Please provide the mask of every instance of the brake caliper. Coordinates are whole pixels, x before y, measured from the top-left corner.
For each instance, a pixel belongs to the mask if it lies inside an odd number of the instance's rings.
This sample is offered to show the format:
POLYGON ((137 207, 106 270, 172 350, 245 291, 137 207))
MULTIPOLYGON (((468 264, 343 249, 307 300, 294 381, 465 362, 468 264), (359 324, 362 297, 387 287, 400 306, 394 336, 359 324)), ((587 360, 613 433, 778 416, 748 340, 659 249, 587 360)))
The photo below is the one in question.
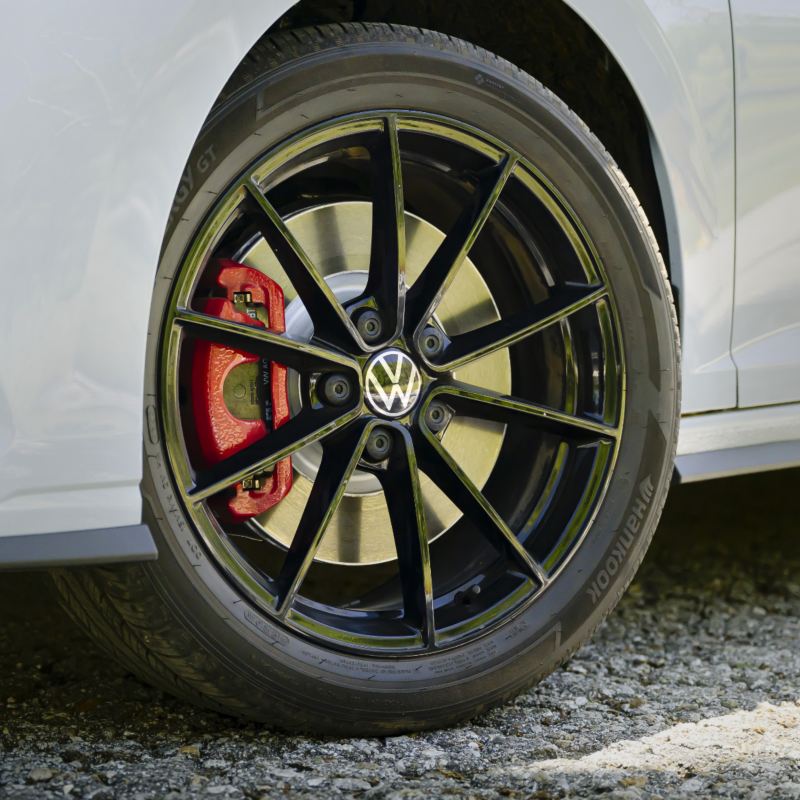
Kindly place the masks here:
MULTIPOLYGON (((223 345, 199 341, 195 345, 192 376, 192 398, 194 417, 201 454, 207 465, 219 463, 254 443, 285 423, 289 417, 286 367, 253 354, 223 345)), ((275 333, 285 332, 285 312, 283 292, 280 285, 256 270, 229 260, 220 260, 216 286, 225 292, 225 296, 208 298, 199 310, 218 318, 263 328, 275 333)), ((227 511, 235 521, 242 521, 262 513, 284 498, 292 486, 291 458, 287 457, 276 464, 271 474, 254 475, 235 486, 235 493, 227 501, 227 511)))

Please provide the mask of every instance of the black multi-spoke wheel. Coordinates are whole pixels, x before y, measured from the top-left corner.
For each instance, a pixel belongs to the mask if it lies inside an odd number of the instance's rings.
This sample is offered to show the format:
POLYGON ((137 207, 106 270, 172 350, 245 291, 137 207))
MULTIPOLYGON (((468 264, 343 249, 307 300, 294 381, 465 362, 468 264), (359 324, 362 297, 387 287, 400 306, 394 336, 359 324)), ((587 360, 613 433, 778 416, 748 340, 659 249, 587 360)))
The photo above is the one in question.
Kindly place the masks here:
POLYGON ((390 654, 444 648, 486 632, 544 591, 578 546, 611 474, 622 423, 625 376, 613 296, 592 246, 556 190, 520 152, 463 123, 438 115, 383 109, 338 118, 302 131, 248 167, 219 200, 180 269, 164 327, 161 398, 167 450, 183 505, 209 548, 251 601, 285 625, 337 647, 390 654), (209 466, 193 460, 192 369, 188 362, 197 338, 286 365, 295 402, 289 422, 209 466), (231 256, 265 272, 283 288, 289 323, 284 335, 201 312, 221 258, 231 256), (234 526, 215 502, 295 453, 298 477, 283 504, 234 526), (350 553, 341 553, 341 520, 328 531, 343 502, 360 511, 347 535, 350 553), (482 444, 489 449, 460 463, 459 452, 482 444), (341 385, 341 395, 327 395, 331 379, 341 385), (385 449, 370 455, 379 436, 385 449))
POLYGON ((149 616, 162 652, 175 648, 173 661, 149 660, 145 675, 221 707, 291 727, 334 731, 410 729, 451 722, 507 696, 546 673, 575 648, 611 608, 640 561, 660 513, 674 448, 677 410, 676 338, 669 291, 654 241, 634 197, 600 146, 562 104, 515 68, 462 43, 417 31, 370 26, 264 41, 224 92, 191 157, 202 159, 204 178, 176 203, 156 284, 148 379, 145 493, 160 542, 160 562, 115 583, 138 596, 138 622, 149 616))

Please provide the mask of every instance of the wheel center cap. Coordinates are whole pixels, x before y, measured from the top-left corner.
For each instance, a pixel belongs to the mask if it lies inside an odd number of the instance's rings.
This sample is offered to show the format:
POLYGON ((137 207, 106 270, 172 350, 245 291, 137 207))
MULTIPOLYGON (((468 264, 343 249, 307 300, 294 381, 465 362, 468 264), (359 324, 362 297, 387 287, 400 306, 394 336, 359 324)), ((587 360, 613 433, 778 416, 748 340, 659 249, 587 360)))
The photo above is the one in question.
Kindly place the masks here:
POLYGON ((418 401, 422 387, 422 378, 417 366, 408 354, 396 348, 389 348, 376 354, 367 364, 365 375, 365 399, 369 407, 379 415, 393 418, 403 416, 411 411, 418 401))

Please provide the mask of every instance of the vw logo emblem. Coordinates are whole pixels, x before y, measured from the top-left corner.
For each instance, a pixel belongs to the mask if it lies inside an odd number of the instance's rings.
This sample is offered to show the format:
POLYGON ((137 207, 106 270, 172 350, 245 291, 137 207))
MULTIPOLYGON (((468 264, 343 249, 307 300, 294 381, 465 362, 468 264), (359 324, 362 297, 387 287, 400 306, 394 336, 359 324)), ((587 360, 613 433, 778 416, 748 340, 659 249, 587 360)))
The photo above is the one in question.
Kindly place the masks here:
POLYGON ((391 348, 378 353, 368 364, 365 379, 365 398, 371 409, 382 416, 399 417, 408 413, 415 405, 421 392, 422 382, 420 373, 416 365, 408 355, 399 349, 391 348))

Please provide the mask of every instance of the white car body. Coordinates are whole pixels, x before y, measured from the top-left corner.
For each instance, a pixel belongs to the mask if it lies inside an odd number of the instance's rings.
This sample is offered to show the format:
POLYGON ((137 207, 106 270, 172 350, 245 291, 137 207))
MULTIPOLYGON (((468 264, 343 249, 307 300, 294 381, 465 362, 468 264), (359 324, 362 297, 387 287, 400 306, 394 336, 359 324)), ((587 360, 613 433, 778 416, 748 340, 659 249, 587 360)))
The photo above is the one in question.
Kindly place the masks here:
MULTIPOLYGON (((22 538, 94 530, 93 544, 64 549, 42 561, 88 561, 114 557, 113 530, 126 533, 129 557, 150 555, 149 537, 135 538, 141 522, 142 437, 158 435, 142 404, 145 344, 153 282, 166 223, 180 208, 173 198, 216 158, 212 151, 187 166, 186 160, 215 98, 241 59, 291 4, 288 0, 239 0, 234 4, 195 0, 125 4, 85 0, 73 3, 35 1, 8 10, 0 39, 0 236, 4 249, 0 366, 0 539, 18 546, 22 538)), ((800 228, 796 221, 800 176, 800 10, 791 0, 699 0, 687 4, 678 0, 567 0, 569 4, 603 40, 628 77, 647 117, 669 239, 671 278, 679 297, 683 354, 683 411, 678 470, 685 480, 800 463, 800 228)), ((0 563, 36 563, 30 547, 18 560, 0 550, 0 563)))

